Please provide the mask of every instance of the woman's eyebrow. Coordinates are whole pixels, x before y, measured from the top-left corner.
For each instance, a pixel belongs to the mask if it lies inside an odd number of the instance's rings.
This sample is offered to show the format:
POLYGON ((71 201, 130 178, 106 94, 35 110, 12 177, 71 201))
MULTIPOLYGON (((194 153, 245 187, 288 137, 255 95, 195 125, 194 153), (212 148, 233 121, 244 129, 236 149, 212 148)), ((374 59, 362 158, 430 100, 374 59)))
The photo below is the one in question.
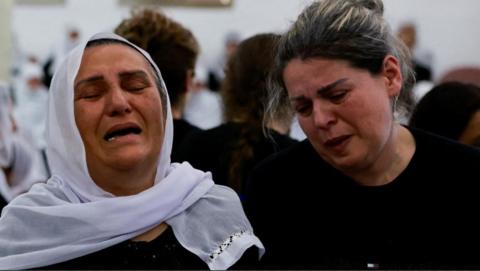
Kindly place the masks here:
POLYGON ((328 92, 330 90, 334 88, 338 85, 342 83, 343 83, 349 79, 345 78, 341 78, 332 83, 325 86, 319 88, 316 92, 317 95, 322 95, 322 93, 328 92))
POLYGON ((75 82, 74 91, 76 91, 81 85, 93 83, 99 81, 101 81, 105 78, 101 75, 95 75, 81 80, 76 83, 75 82))
POLYGON ((141 77, 145 79, 148 79, 148 75, 145 71, 141 70, 136 70, 132 71, 127 71, 119 73, 119 77, 121 78, 130 77, 141 77))
MULTIPOLYGON (((321 95, 326 92, 336 87, 336 86, 345 82, 348 81, 348 78, 343 78, 336 80, 336 81, 325 86, 320 87, 316 92, 317 95, 321 95)), ((304 95, 300 95, 300 96, 289 97, 290 102, 294 102, 300 100, 305 99, 305 97, 304 95)))

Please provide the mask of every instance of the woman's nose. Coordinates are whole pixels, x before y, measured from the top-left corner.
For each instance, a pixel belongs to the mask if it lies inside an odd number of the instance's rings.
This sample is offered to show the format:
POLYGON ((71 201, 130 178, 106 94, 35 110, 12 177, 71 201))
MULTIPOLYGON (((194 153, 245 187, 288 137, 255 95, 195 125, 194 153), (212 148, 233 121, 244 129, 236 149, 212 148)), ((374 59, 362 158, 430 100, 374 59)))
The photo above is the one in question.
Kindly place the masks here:
POLYGON ((313 119, 315 127, 319 128, 320 129, 327 129, 331 127, 336 121, 336 118, 334 112, 330 109, 328 105, 321 103, 316 103, 314 104, 313 113, 313 119))
POLYGON ((121 88, 117 87, 118 88, 111 89, 109 94, 108 95, 107 107, 106 109, 109 116, 121 115, 123 114, 130 113, 132 110, 129 100, 128 93, 122 90, 121 88))

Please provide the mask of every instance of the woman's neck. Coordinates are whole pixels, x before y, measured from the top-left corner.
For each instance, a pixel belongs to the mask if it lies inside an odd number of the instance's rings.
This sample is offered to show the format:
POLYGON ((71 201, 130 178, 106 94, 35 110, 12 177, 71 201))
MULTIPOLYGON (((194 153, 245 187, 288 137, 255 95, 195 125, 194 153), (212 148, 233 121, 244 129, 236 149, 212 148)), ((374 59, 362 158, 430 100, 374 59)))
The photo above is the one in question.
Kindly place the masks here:
POLYGON ((414 138, 413 137, 409 130, 399 124, 394 124, 391 137, 385 148, 371 167, 365 170, 349 175, 351 177, 359 183, 366 186, 379 186, 387 184, 391 182, 401 174, 406 168, 410 162, 415 152, 416 147, 414 138))
POLYGON ((101 170, 95 170, 96 174, 91 176, 95 183, 104 190, 111 193, 116 196, 125 196, 137 194, 153 186, 154 184, 156 172, 156 168, 149 167, 147 168, 138 168, 122 170, 108 168, 104 168, 101 170))

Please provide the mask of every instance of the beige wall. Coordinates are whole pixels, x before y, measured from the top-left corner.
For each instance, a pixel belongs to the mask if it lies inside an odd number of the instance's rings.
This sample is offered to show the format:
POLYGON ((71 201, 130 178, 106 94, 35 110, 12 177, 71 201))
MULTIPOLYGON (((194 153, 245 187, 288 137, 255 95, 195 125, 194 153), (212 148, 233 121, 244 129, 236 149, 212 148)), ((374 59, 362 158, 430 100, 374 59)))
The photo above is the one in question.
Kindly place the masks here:
MULTIPOLYGON (((480 17, 477 13, 480 9, 480 0, 383 0, 385 7, 385 16, 395 30, 402 21, 414 21, 418 26, 418 48, 432 53, 433 59, 434 76, 441 76, 446 70, 459 65, 471 65, 480 66, 480 55, 477 50, 480 46, 480 17)), ((14 5, 11 15, 11 28, 20 52, 26 54, 33 53, 43 61, 53 48, 64 37, 66 25, 78 26, 83 38, 100 31, 108 31, 114 28, 121 20, 129 15, 129 5, 119 5, 119 0, 42 0, 43 5, 14 5)), ((171 7, 165 8, 166 13, 192 30, 199 40, 202 48, 201 61, 208 63, 215 60, 217 55, 221 53, 224 35, 231 30, 236 30, 244 37, 267 31, 280 32, 285 30, 296 18, 302 9, 314 0, 236 0, 231 8, 199 8, 171 7)), ((28 2, 35 3, 40 0, 28 0, 28 2)), ((5 0, 0 0, 1 5, 5 5, 5 0)), ((4 16, 0 15, 0 20, 4 20, 4 16)), ((18 4, 19 0, 12 1, 18 4)))
POLYGON ((11 60, 12 52, 11 29, 11 16, 12 10, 13 0, 1 0, 0 3, 0 65, 0 81, 8 81, 10 78, 11 60))

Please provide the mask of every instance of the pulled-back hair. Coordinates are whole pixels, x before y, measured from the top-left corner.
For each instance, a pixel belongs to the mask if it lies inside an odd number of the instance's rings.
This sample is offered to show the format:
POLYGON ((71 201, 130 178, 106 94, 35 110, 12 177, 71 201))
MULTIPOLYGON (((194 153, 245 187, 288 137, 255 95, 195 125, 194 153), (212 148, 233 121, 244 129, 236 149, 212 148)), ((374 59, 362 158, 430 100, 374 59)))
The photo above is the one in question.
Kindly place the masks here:
MULTIPOLYGON (((224 105, 224 117, 227 122, 241 123, 241 131, 232 154, 231 164, 228 174, 229 186, 233 187, 236 191, 241 191, 241 185, 246 176, 242 176, 244 169, 254 156, 254 145, 264 138, 262 127, 265 109, 265 100, 267 97, 267 81, 269 73, 274 66, 275 50, 280 35, 269 33, 255 35, 245 40, 240 43, 236 51, 229 59, 226 66, 226 75, 220 92, 222 96, 224 105)), ((275 120, 278 122, 286 121, 287 122, 291 121, 291 114, 282 111, 281 114, 276 113, 275 120)))
POLYGON ((398 59, 403 79, 403 83, 398 102, 402 109, 408 112, 412 104, 411 89, 415 81, 408 50, 403 43, 395 37, 383 16, 383 4, 381 0, 325 0, 315 2, 302 11, 293 26, 280 38, 276 60, 276 66, 272 73, 271 80, 267 120, 274 114, 277 109, 285 106, 289 103, 287 91, 283 81, 283 71, 291 59, 299 58, 303 60, 311 58, 322 58, 344 60, 354 67, 367 70, 374 75, 381 73, 386 55, 392 55, 398 59))
POLYGON ((159 10, 151 8, 141 8, 133 11, 131 17, 122 21, 120 25, 115 29, 115 33, 120 35, 149 53, 161 72, 166 85, 172 106, 177 106, 186 89, 186 77, 188 70, 194 70, 199 50, 199 45, 193 34, 187 29, 177 22, 169 18, 159 10))

